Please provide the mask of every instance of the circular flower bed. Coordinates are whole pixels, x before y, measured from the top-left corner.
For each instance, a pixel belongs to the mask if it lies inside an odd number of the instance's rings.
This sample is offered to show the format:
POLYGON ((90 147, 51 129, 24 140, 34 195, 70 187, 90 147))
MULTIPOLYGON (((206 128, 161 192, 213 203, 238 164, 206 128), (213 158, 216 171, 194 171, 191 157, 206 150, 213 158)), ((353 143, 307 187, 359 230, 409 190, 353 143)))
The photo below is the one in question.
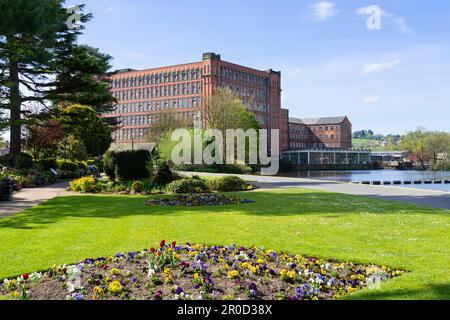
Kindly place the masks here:
POLYGON ((236 204, 253 203, 253 200, 241 199, 236 197, 220 194, 214 193, 209 194, 200 194, 178 195, 163 198, 159 198, 152 200, 147 201, 146 204, 150 206, 210 206, 225 205, 236 204))
POLYGON ((178 246, 175 242, 168 244, 162 240, 159 249, 151 248, 140 252, 120 253, 113 256, 94 259, 87 259, 75 265, 56 266, 47 272, 26 274, 13 279, 5 279, 0 286, 0 295, 7 295, 13 299, 76 300, 103 300, 134 299, 169 300, 180 299, 184 300, 211 299, 220 300, 243 299, 298 300, 337 299, 342 296, 402 274, 403 271, 393 270, 386 267, 331 261, 252 247, 248 248, 234 246, 207 246, 199 244, 178 246))

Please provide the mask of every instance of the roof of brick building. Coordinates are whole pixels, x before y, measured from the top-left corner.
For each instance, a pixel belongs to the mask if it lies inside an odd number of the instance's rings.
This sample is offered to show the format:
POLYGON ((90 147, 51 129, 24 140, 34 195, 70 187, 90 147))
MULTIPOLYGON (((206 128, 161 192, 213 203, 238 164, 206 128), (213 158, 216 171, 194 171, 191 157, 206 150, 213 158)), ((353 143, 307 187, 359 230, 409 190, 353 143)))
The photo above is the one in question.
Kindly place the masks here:
POLYGON ((339 124, 343 122, 346 118, 346 116, 340 116, 338 117, 331 117, 311 118, 289 118, 289 122, 300 124, 311 125, 320 125, 335 124, 339 124))

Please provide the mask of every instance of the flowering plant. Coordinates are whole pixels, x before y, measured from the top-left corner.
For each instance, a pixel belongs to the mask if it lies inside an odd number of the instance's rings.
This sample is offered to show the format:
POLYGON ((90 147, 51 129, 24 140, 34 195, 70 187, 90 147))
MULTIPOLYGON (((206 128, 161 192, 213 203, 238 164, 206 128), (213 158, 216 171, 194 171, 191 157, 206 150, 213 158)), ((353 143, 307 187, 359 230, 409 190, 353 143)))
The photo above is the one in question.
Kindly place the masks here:
POLYGON ((337 299, 391 278, 400 276, 405 272, 384 266, 327 260, 266 250, 262 247, 212 246, 186 243, 180 246, 175 242, 161 241, 159 249, 152 248, 138 252, 120 253, 113 256, 84 260, 75 265, 55 266, 47 272, 26 274, 0 282, 0 296, 7 295, 14 299, 67 299, 72 300, 97 299, 156 299, 178 299, 182 300, 199 299, 246 299, 323 300, 337 299))

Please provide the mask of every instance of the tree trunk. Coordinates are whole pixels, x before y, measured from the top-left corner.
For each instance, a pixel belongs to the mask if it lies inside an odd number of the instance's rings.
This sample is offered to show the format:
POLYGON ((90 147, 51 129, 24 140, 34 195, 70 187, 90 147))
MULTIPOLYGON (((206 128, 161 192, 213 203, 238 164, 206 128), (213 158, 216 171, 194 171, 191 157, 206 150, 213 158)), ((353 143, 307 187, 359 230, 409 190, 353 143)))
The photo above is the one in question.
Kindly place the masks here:
POLYGON ((10 81, 11 85, 10 90, 10 153, 13 155, 18 155, 21 151, 21 99, 19 85, 19 63, 15 60, 10 60, 10 81))

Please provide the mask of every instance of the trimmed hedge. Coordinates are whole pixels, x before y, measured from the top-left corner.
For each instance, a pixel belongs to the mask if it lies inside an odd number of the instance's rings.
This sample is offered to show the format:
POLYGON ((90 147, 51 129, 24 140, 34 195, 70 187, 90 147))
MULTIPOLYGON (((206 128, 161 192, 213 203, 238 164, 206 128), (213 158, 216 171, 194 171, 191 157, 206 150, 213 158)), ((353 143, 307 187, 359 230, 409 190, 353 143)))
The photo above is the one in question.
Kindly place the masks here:
POLYGON ((26 170, 35 168, 35 164, 31 156, 25 153, 23 153, 16 155, 8 154, 4 156, 0 157, 0 163, 5 166, 21 170, 26 170))
POLYGON ((225 176, 223 177, 218 179, 210 180, 207 182, 208 187, 213 191, 224 192, 233 192, 246 190, 247 185, 245 181, 245 180, 242 179, 236 176, 225 176))
POLYGON ((44 171, 49 171, 52 169, 56 170, 57 169, 59 168, 57 160, 53 158, 47 158, 49 159, 44 159, 37 161, 37 164, 40 169, 44 171))
POLYGON ((202 193, 207 192, 209 191, 205 181, 201 179, 193 178, 185 178, 178 180, 174 181, 167 186, 167 189, 169 192, 181 194, 194 193, 202 193))
POLYGON ((105 153, 104 166, 105 172, 111 180, 130 181, 128 180, 149 179, 149 172, 147 167, 150 156, 150 152, 146 150, 135 150, 137 151, 109 152, 105 153))
POLYGON ((75 162, 67 160, 57 160, 58 166, 58 168, 64 171, 75 171, 79 170, 79 166, 77 162, 75 162))

